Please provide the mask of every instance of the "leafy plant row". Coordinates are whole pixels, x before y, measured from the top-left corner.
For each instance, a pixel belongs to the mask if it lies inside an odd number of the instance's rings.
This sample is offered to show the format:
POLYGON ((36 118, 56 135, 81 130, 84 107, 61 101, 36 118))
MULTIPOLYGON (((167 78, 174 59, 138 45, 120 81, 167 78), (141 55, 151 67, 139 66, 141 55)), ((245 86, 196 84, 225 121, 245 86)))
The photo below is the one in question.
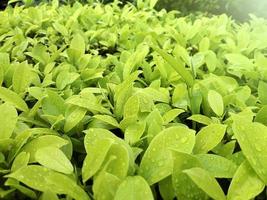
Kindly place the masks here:
POLYGON ((225 15, 209 18, 203 17, 193 20, 187 17, 177 18, 177 12, 156 11, 152 9, 157 1, 138 1, 137 7, 128 4, 121 8, 117 1, 106 5, 95 3, 84 5, 76 3, 72 6, 59 6, 58 1, 54 0, 51 4, 45 4, 35 7, 10 7, 0 13, 0 139, 0 199, 40 199, 44 200, 69 199, 85 200, 90 199, 108 200, 143 199, 159 199, 170 200, 176 198, 180 200, 201 199, 265 199, 266 195, 264 191, 267 180, 266 158, 267 126, 267 60, 266 56, 267 44, 267 21, 253 17, 248 23, 237 24, 225 15))

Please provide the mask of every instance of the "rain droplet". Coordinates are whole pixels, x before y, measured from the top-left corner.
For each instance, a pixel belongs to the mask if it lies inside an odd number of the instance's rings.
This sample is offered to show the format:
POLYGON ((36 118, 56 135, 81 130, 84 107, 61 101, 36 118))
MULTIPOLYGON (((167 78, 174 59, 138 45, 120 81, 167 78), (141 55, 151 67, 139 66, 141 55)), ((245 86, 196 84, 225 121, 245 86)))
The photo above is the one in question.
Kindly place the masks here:
POLYGON ((183 143, 187 143, 185 142, 189 139, 186 137, 182 138, 181 141, 183 143))
POLYGON ((257 146, 256 147, 255 146, 256 150, 260 152, 261 151, 262 151, 261 147, 257 146))

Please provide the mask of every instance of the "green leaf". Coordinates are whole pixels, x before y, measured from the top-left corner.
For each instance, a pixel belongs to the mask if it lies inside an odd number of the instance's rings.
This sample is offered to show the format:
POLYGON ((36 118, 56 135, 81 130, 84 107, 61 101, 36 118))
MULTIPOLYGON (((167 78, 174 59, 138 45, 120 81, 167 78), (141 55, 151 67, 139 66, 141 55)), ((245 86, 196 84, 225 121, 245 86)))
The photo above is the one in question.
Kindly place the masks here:
POLYGON ((129 144, 133 144, 139 141, 144 132, 146 127, 146 123, 144 122, 137 122, 135 123, 134 123, 128 126, 125 131, 125 141, 129 143, 129 144))
POLYGON ((15 188, 10 189, 6 190, 5 190, 1 188, 0 189, 0 196, 1 198, 5 198, 9 195, 15 191, 15 188))
POLYGON ((13 105, 18 109, 22 111, 28 112, 26 111, 28 111, 28 107, 24 100, 20 98, 17 94, 10 90, 6 88, 2 87, 0 87, 0 98, 4 101, 9 103, 13 105))
POLYGON ((172 180, 171 176, 168 177, 162 180, 157 184, 159 184, 159 188, 160 194, 164 200, 173 200, 175 197, 175 192, 173 188, 172 181, 172 180))
POLYGON ((121 127, 120 126, 117 121, 116 119, 111 116, 107 115, 94 115, 93 117, 104 122, 113 126, 117 128, 121 127))
POLYGON ((266 83, 262 81, 260 81, 258 87, 258 96, 260 101, 263 105, 267 105, 267 93, 266 95, 267 87, 267 83, 266 83))
MULTIPOLYGON (((205 54, 200 52, 195 54, 194 54, 191 60, 192 66, 194 70, 194 74, 205 62, 205 54)), ((196 77, 196 74, 195 75, 196 77)))
POLYGON ((68 141, 58 136, 52 135, 44 135, 32 140, 25 145, 22 150, 23 151, 30 153, 30 162, 35 162, 36 160, 35 155, 38 150, 45 147, 52 147, 59 148, 69 143, 68 142, 68 141))
POLYGON ((237 139, 240 146, 244 155, 253 169, 254 169, 258 176, 263 180, 266 185, 267 183, 267 170, 265 167, 267 164, 267 156, 266 158, 267 151, 266 147, 267 143, 267 127, 259 123, 255 122, 248 122, 238 121, 240 122, 235 122, 233 126, 234 135, 237 139))
POLYGON ((110 114, 110 111, 102 106, 101 104, 90 101, 91 99, 84 98, 79 96, 72 96, 72 97, 66 100, 66 104, 69 104, 78 106, 86 109, 92 112, 97 112, 105 114, 110 114))
POLYGON ((174 53, 175 57, 179 57, 189 66, 191 66, 191 58, 188 51, 182 46, 178 44, 177 45, 176 43, 175 48, 173 51, 173 55, 174 53))
POLYGON ((172 98, 172 105, 176 107, 181 108, 186 110, 189 103, 187 102, 189 102, 187 86, 183 83, 179 84, 178 83, 175 87, 172 98))
POLYGON ((36 99, 40 100, 44 98, 45 96, 44 89, 39 87, 29 87, 28 90, 29 94, 36 99))
POLYGON ((254 121, 257 122, 261 123, 267 126, 267 105, 266 105, 262 107, 258 112, 255 117, 254 121))
POLYGON ((24 186, 19 184, 19 181, 16 180, 12 178, 10 178, 5 182, 5 186, 12 186, 10 187, 15 188, 23 194, 32 199, 36 199, 37 197, 36 193, 31 189, 28 188, 24 186))
POLYGON ((52 115, 57 116, 61 114, 63 115, 65 114, 65 110, 66 108, 64 99, 57 94, 56 92, 49 90, 47 90, 48 97, 47 95, 47 97, 43 99, 42 104, 42 109, 44 113, 44 114, 48 115, 52 115))
POLYGON ((164 124, 167 124, 172 121, 179 115, 182 113, 186 112, 185 111, 181 109, 173 109, 167 112, 163 115, 164 124))
POLYGON ((196 138, 196 143, 194 147, 194 153, 206 153, 211 150, 218 144, 220 143, 224 136, 225 135, 226 127, 225 125, 217 124, 211 124, 203 128, 197 133, 196 138))
POLYGON ((86 109, 78 107, 74 107, 66 117, 65 119, 64 130, 66 132, 70 131, 73 128, 83 119, 87 111, 86 109))
POLYGON ((14 144, 12 148, 9 153, 7 160, 10 163, 19 152, 20 150, 30 137, 33 134, 30 131, 26 130, 16 136, 14 140, 14 144))
POLYGON ((12 80, 12 86, 14 91, 19 94, 25 92, 25 91, 31 83, 33 78, 33 72, 31 71, 31 67, 26 63, 28 62, 24 62, 18 65, 17 66, 14 72, 12 80))
POLYGON ((220 186, 214 177, 212 176, 206 171, 200 168, 196 167, 196 168, 187 169, 182 172, 186 173, 195 183, 195 184, 205 192, 212 198, 218 200, 225 200, 226 198, 224 193, 220 186))
POLYGON ((144 60, 149 51, 149 47, 145 43, 141 43, 136 47, 136 51, 130 56, 126 62, 124 67, 123 70, 123 78, 125 79, 135 70, 135 66, 144 60))
POLYGON ((216 115, 221 116, 223 115, 224 109, 224 105, 222 97, 219 93, 214 90, 210 90, 208 93, 208 102, 211 108, 216 115))
POLYGON ((4 53, 0 52, 0 68, 2 69, 3 75, 4 75, 10 65, 10 57, 9 53, 4 53))
POLYGON ((86 192, 80 187, 75 183, 75 181, 67 176, 44 167, 36 165, 30 165, 25 167, 24 167, 8 175, 7 176, 7 177, 16 179, 17 180, 34 189, 44 192, 52 189, 53 187, 53 192, 57 193, 58 194, 65 194, 69 195, 73 198, 79 200, 88 200, 90 199, 86 192))
POLYGON ((150 0, 149 2, 149 6, 151 9, 154 8, 158 1, 159 0, 150 0))
POLYGON ((53 28, 54 26, 55 30, 62 34, 63 36, 67 36, 68 35, 68 31, 65 26, 64 26, 61 24, 57 22, 53 23, 53 28))
POLYGON ((192 120, 201 124, 208 125, 212 124, 213 123, 212 119, 211 119, 208 117, 207 116, 198 114, 195 114, 193 115, 188 118, 186 118, 192 120))
POLYGON ((43 193, 40 198, 40 200, 59 200, 56 194, 49 190, 44 192, 43 193))
POLYGON ((115 194, 121 182, 121 180, 116 176, 111 174, 104 171, 103 172, 99 172, 101 173, 94 179, 93 190, 94 195, 95 199, 102 200, 107 200, 114 199, 115 194))
POLYGON ((211 72, 212 72, 216 69, 217 65, 217 59, 216 54, 212 51, 208 51, 205 56, 205 60, 208 68, 210 73, 211 72))
POLYGON ((47 49, 46 46, 45 46, 41 44, 37 44, 37 45, 33 47, 32 52, 28 52, 27 54, 35 59, 42 64, 45 65, 49 62, 50 58, 50 56, 48 52, 47 53, 47 49))
POLYGON ((115 175, 119 178, 122 179, 126 177, 128 173, 129 169, 130 161, 130 155, 126 147, 126 146, 121 143, 113 143, 108 152, 106 157, 106 161, 107 165, 105 167, 106 171, 111 174, 115 175))
POLYGON ((172 157, 170 149, 174 149, 182 152, 191 153, 194 145, 195 141, 194 131, 187 128, 176 126, 178 127, 171 127, 164 130, 154 137, 146 151, 143 157, 140 165, 140 169, 139 173, 145 178, 150 185, 151 185, 169 176, 172 172, 172 157))
POLYGON ((192 91, 192 92, 190 100, 190 107, 192 114, 196 114, 200 113, 201 105, 203 100, 202 93, 199 88, 196 89, 195 87, 192 91))
POLYGON ((135 176, 131 177, 126 177, 126 178, 119 186, 117 190, 115 195, 114 200, 123 200, 127 199, 132 200, 140 200, 144 199, 148 200, 152 200, 154 199, 150 188, 147 182, 140 176, 135 176))
POLYGON ((87 152, 94 146, 97 141, 105 139, 109 139, 113 141, 114 141, 114 143, 109 150, 105 161, 104 161, 107 166, 105 168, 107 173, 112 173, 118 177, 120 178, 124 178, 128 172, 129 171, 130 172, 134 166, 133 155, 132 149, 130 147, 125 141, 119 138, 109 131, 105 129, 99 128, 92 128, 87 131, 84 131, 86 134, 84 141, 85 148, 87 152))
POLYGON ((11 105, 7 103, 3 103, 5 104, 0 105, 0 125, 1 123, 0 129, 0 133, 1 139, 7 139, 11 137, 13 132, 15 128, 16 122, 17 124, 18 115, 16 109, 11 105))
POLYGON ((265 186, 265 185, 260 179, 251 167, 247 161, 244 161, 239 167, 236 172, 231 182, 230 186, 228 190, 227 199, 231 200, 236 199, 242 199, 246 200, 253 199, 260 193, 261 193, 265 186))
POLYGON ((155 46, 153 46, 154 50, 162 56, 173 68, 184 80, 189 87, 192 87, 194 83, 194 80, 192 75, 184 66, 184 65, 180 59, 176 58, 176 59, 172 56, 167 53, 163 50, 155 46))
MULTIPOLYGON (((100 168, 103 163, 110 148, 114 141, 111 139, 101 139, 103 140, 98 140, 89 144, 90 143, 86 142, 86 149, 87 155, 84 160, 82 168, 82 172, 83 182, 85 182, 93 176, 100 168)), ((87 141, 88 141, 88 139, 84 139, 87 141)))
POLYGON ((130 117, 133 116, 137 116, 139 111, 139 99, 137 95, 133 95, 135 96, 130 97, 126 102, 124 106, 124 110, 123 114, 124 118, 130 117))
POLYGON ((11 172, 13 172, 23 167, 27 166, 28 163, 30 158, 30 154, 25 152, 22 152, 18 154, 14 160, 11 167, 11 172))
POLYGON ((213 154, 198 154, 200 155, 196 155, 196 157, 199 161, 205 170, 207 171, 213 176, 217 178, 232 178, 234 175, 237 169, 237 166, 231 161, 223 157, 213 154))
POLYGON ((67 71, 61 71, 58 75, 56 79, 56 86, 59 90, 63 90, 66 86, 73 83, 74 81, 78 79, 80 75, 77 73, 71 72, 73 73, 71 73, 67 71))
POLYGON ((4 73, 4 68, 2 64, 0 64, 0 85, 1 87, 4 80, 4 75, 5 71, 4 73))
POLYGON ((202 52, 207 51, 209 49, 210 45, 210 41, 208 37, 205 37, 200 41, 199 46, 199 51, 202 52))
MULTIPOLYGON (((126 103, 132 94, 133 90, 133 84, 134 82, 137 78, 140 73, 138 70, 130 75, 119 85, 116 88, 114 96, 115 106, 115 112, 116 118, 121 118, 123 114, 123 111, 126 112, 128 111, 124 111, 125 107, 125 101, 126 103)), ((132 101, 131 103, 130 101, 129 105, 133 105, 132 101)), ((134 99, 133 102, 137 100, 135 99, 134 99)), ((125 108, 128 109, 128 106, 125 108)))
POLYGON ((37 162, 46 167, 62 173, 69 174, 71 174, 73 171, 73 167, 71 163, 66 156, 59 148, 53 147, 44 147, 38 149, 35 154, 35 158, 37 162))
POLYGON ((228 61, 233 65, 236 67, 242 67, 242 68, 246 67, 250 69, 254 66, 253 65, 250 59, 247 57, 241 54, 235 53, 231 53, 233 54, 226 54, 225 56, 228 61))
POLYGON ((176 151, 172 151, 173 159, 173 164, 172 183, 176 196, 180 198, 178 199, 184 200, 188 200, 201 199, 205 200, 209 199, 207 195, 184 173, 183 174, 183 170, 190 169, 194 167, 202 167, 198 159, 194 156, 189 154, 176 151))
POLYGON ((70 44, 70 48, 73 49, 74 49, 79 52, 79 56, 80 55, 84 54, 85 50, 85 43, 84 39, 80 34, 76 34, 76 36, 75 34, 70 44))
POLYGON ((240 166, 246 159, 242 152, 243 151, 239 151, 239 152, 233 154, 229 156, 227 157, 238 166, 240 166))

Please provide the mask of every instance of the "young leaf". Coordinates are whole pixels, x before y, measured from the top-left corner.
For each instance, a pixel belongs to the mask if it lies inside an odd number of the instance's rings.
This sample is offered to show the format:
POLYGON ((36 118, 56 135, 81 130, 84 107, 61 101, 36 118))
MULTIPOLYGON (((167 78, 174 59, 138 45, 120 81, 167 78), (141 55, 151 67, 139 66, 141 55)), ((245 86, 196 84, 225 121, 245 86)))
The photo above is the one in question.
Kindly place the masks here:
POLYGON ((194 131, 187 128, 176 126, 178 127, 171 127, 164 130, 154 137, 145 153, 143 157, 140 165, 140 169, 139 173, 145 178, 150 185, 151 185, 169 176, 172 172, 172 157, 170 149, 174 149, 182 152, 191 153, 194 145, 195 141, 194 131))
POLYGON ((221 116, 223 115, 224 109, 224 105, 222 97, 219 93, 214 90, 210 90, 208 93, 208 101, 211 108, 216 115, 221 116))
POLYGON ((142 200, 140 199, 152 200, 154 199, 150 188, 147 182, 140 176, 135 176, 131 177, 129 176, 120 184, 117 190, 115 195, 114 200, 123 200, 127 199, 132 200, 142 200))
POLYGON ((93 176, 100 168, 103 163, 108 152, 111 146, 114 141, 111 139, 103 139, 95 142, 94 144, 86 146, 87 155, 84 160, 82 168, 82 172, 83 182, 85 182, 93 176))
POLYGON ((28 163, 30 158, 30 154, 25 152, 21 152, 21 153, 17 155, 12 164, 11 168, 11 172, 13 172, 23 167, 27 166, 28 163))
POLYGON ((205 170, 207 171, 213 176, 217 178, 232 178, 234 175, 237 169, 237 166, 231 161, 223 157, 213 154, 199 154, 195 156, 199 161, 205 170))
POLYGON ((17 94, 10 90, 6 88, 2 87, 0 87, 0 99, 13 105, 18 109, 22 111, 28 112, 26 111, 28 111, 28 107, 24 100, 20 98, 17 94))
POLYGON ((115 194, 121 182, 121 180, 116 176, 111 174, 104 171, 103 171, 99 173, 99 174, 94 180, 93 187, 93 191, 95 199, 103 200, 107 200, 114 199, 115 194))
POLYGON ((7 103, 3 103, 5 104, 0 105, 0 125, 1 123, 0 129, 0 133, 1 139, 7 139, 11 137, 16 125, 18 116, 16 109, 11 105, 7 103))
POLYGON ((186 69, 183 64, 181 60, 177 58, 176 59, 172 56, 167 53, 163 50, 155 46, 153 46, 154 50, 162 56, 173 68, 185 81, 188 86, 191 87, 193 86, 194 82, 194 80, 192 74, 188 71, 186 69))
POLYGON ((66 118, 64 126, 64 131, 67 132, 69 131, 79 123, 84 117, 87 111, 86 109, 78 107, 74 107, 71 111, 73 111, 66 116, 66 118))
POLYGON ((219 143, 220 143, 224 136, 225 135, 226 127, 225 125, 217 124, 211 124, 201 129, 196 136, 196 143, 194 147, 194 153, 206 153, 212 149, 219 143))
POLYGON ((168 177, 162 180, 157 184, 159 184, 159 188, 160 194, 164 200, 173 200, 175 197, 175 192, 173 188, 172 181, 172 180, 171 176, 168 177))
POLYGON ((106 159, 106 164, 105 168, 107 172, 116 176, 121 179, 125 178, 126 177, 129 170, 130 162, 130 155, 125 145, 124 145, 120 143, 115 143, 113 144, 112 144, 107 154, 106 159))
POLYGON ((117 128, 121 127, 120 126, 117 121, 116 119, 111 116, 107 115, 94 115, 93 117, 104 122, 113 126, 117 128))
POLYGON ((49 90, 47 90, 48 97, 47 95, 47 97, 43 99, 42 104, 42 109, 44 113, 44 114, 48 115, 52 115, 57 116, 61 114, 63 115, 65 114, 65 110, 66 108, 64 99, 57 94, 56 92, 49 90))
POLYGON ((144 122, 138 122, 134 123, 128 126, 125 131, 125 141, 131 144, 133 144, 139 141, 144 132, 146 127, 146 123, 144 122))
POLYGON ((247 200, 255 198, 259 193, 261 193, 265 186, 265 185, 262 181, 257 175, 251 167, 247 161, 244 161, 239 167, 236 172, 231 182, 230 186, 228 190, 227 199, 229 200, 240 199, 247 200))
POLYGON ((74 49, 79 52, 79 56, 80 55, 84 54, 85 50, 85 43, 84 39, 80 34, 76 34, 76 36, 75 34, 70 44, 70 48, 73 49, 74 49))
POLYGON ((256 122, 262 123, 263 124, 267 126, 267 105, 264 106, 260 109, 256 115, 255 119, 253 120, 256 122))
POLYGON ((1 87, 4 80, 4 69, 2 65, 0 63, 0 87, 1 87))
POLYGON ((208 37, 205 37, 200 41, 199 46, 199 50, 200 52, 204 52, 208 50, 210 46, 210 41, 208 37))
POLYGON ((200 168, 196 168, 193 168, 182 171, 187 174, 195 183, 195 184, 205 192, 212 198, 218 200, 225 200, 226 198, 224 193, 222 189, 214 177, 212 176, 206 171, 200 168))
POLYGON ((194 115, 193 115, 188 118, 186 118, 192 120, 201 124, 208 125, 212 124, 213 123, 212 119, 211 119, 208 117, 204 115, 196 114, 194 115))
POLYGON ((207 195, 184 173, 183 174, 183 170, 190 169, 194 167, 202 167, 200 163, 196 157, 192 155, 176 151, 172 151, 173 159, 173 164, 172 183, 176 196, 180 198, 178 199, 185 200, 190 200, 201 199, 205 200, 209 199, 207 195))
POLYGON ((56 86, 59 90, 63 90, 67 85, 71 84, 77 79, 78 79, 80 75, 77 73, 72 72, 71 74, 70 72, 63 70, 65 71, 61 71, 58 75, 56 79, 56 86))
POLYGON ((43 147, 45 148, 40 148, 36 151, 35 156, 36 161, 40 163, 42 165, 46 167, 62 173, 69 174, 71 174, 73 171, 73 167, 71 163, 66 156, 59 148, 53 147, 43 147))
POLYGON ((26 187, 20 184, 19 181, 16 180, 12 178, 10 178, 5 182, 5 186, 9 186, 13 188, 15 188, 23 194, 32 199, 36 199, 37 197, 36 193, 33 190, 26 187))
POLYGON ((44 135, 32 140, 26 144, 23 148, 23 151, 30 153, 30 162, 35 162, 36 160, 35 155, 38 150, 45 147, 52 147, 59 148, 69 143, 68 142, 68 141, 58 136, 52 135, 44 135))
POLYGON ((217 65, 217 59, 216 54, 212 51, 208 51, 205 56, 205 60, 208 68, 210 73, 211 72, 212 72, 216 69, 217 65))
POLYGON ((40 198, 40 200, 59 200, 56 194, 53 192, 49 190, 44 192, 43 193, 40 198))
POLYGON ((44 192, 52 189, 53 187, 53 192, 57 193, 58 194, 65 194, 69 195, 73 198, 79 200, 88 200, 90 199, 86 192, 79 186, 77 185, 75 181, 67 176, 49 169, 41 166, 35 165, 31 165, 24 167, 6 176, 6 177, 13 178, 34 189, 44 192))
POLYGON ((258 87, 258 94, 260 102, 264 105, 267 105, 267 97, 266 93, 267 89, 267 83, 266 83, 262 81, 260 81, 258 87))
POLYGON ((167 112, 163 115, 164 124, 167 124, 172 121, 179 115, 181 115, 179 114, 186 112, 182 109, 173 109, 167 112))
POLYGON ((16 136, 14 140, 13 147, 10 151, 8 155, 7 161, 8 161, 9 164, 15 157, 19 152, 21 148, 22 148, 24 144, 25 145, 27 141, 30 137, 33 134, 30 131, 26 130, 16 136))
POLYGON ((12 80, 12 86, 15 92, 19 94, 25 92, 25 91, 30 84, 32 80, 32 77, 33 73, 31 70, 30 65, 26 62, 24 62, 18 65, 17 66, 14 72, 12 80))
POLYGON ((47 51, 47 47, 41 44, 37 44, 37 45, 33 47, 32 52, 28 52, 27 54, 35 59, 42 64, 45 65, 49 62, 50 58, 50 56, 48 52, 47 51))
POLYGON ((109 110, 104 107, 100 104, 99 103, 91 102, 90 99, 85 98, 78 96, 73 96, 65 101, 67 102, 65 103, 78 106, 86 109, 90 111, 91 112, 97 112, 105 114, 111 114, 109 110))
POLYGON ((189 102, 188 94, 188 90, 185 84, 183 83, 179 84, 178 83, 175 87, 172 97, 172 105, 176 107, 181 108, 186 110, 188 106, 189 102))
POLYGON ((150 9, 154 8, 158 1, 159 0, 150 0, 149 3, 149 8, 152 8, 150 9))
POLYGON ((255 122, 246 122, 238 121, 240 122, 235 122, 233 126, 234 136, 236 137, 239 144, 241 148, 243 153, 247 159, 252 168, 254 169, 258 176, 262 179, 265 184, 267 184, 267 170, 265 167, 267 164, 267 156, 266 158, 267 150, 266 146, 267 144, 267 127, 259 123, 255 122))

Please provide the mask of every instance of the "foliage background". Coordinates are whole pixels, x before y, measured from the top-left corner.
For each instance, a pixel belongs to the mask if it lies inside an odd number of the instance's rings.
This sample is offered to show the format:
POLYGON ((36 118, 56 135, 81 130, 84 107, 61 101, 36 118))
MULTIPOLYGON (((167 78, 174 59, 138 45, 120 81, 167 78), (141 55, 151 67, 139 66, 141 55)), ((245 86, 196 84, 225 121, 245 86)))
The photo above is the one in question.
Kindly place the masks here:
POLYGON ((157 5, 157 9, 160 9, 164 8, 168 10, 176 9, 181 11, 185 15, 195 12, 200 12, 216 14, 220 14, 225 13, 231 16, 235 19, 242 21, 247 20, 249 16, 249 12, 259 17, 267 17, 266 11, 267 5, 267 1, 265 0, 209 0, 185 0, 187 1, 181 0, 160 0, 157 5))
MULTIPOLYGON (((198 12, 209 14, 220 14, 225 13, 231 16, 235 19, 239 21, 244 21, 248 19, 250 13, 255 15, 261 17, 267 18, 267 14, 266 10, 267 6, 267 1, 265 0, 206 0, 159 0, 156 6, 157 10, 165 9, 169 11, 172 10, 178 10, 183 14, 181 15, 186 15, 194 13, 200 13, 198 12)), ((31 4, 50 1, 48 0, 12 0, 8 2, 23 2, 30 5, 31 4)), ((8 0, 0 0, 0 8, 2 9, 6 7, 8 0)), ((61 0, 62 4, 63 3, 71 4, 77 1, 73 0, 61 0)), ((124 4, 128 2, 135 4, 137 0, 120 0, 124 4)), ((91 2, 95 0, 79 0, 79 2, 84 3, 91 2)), ((109 3, 114 0, 98 0, 104 3, 109 3)))

